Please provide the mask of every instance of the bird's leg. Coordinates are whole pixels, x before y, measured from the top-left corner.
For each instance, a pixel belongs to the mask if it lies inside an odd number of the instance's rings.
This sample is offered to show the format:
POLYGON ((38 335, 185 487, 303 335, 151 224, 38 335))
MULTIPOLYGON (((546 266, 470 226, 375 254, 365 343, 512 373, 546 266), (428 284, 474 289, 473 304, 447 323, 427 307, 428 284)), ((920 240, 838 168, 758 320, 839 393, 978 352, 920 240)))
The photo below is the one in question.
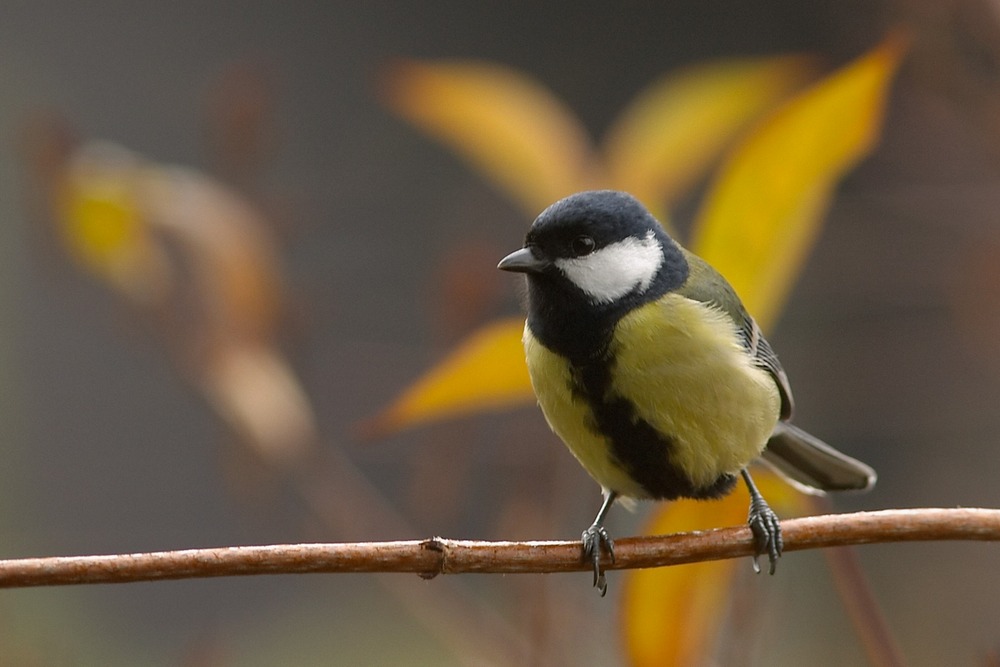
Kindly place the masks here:
POLYGON ((748 488, 751 499, 748 519, 748 523, 753 535, 755 543, 754 570, 759 573, 760 569, 757 559, 761 555, 767 552, 769 559, 769 573, 773 575, 775 571, 777 559, 781 556, 783 544, 779 519, 759 492, 746 469, 742 469, 741 474, 748 488))
POLYGON ((607 593, 607 583, 605 573, 601 568, 600 561, 602 548, 606 550, 613 564, 614 561, 614 545, 603 524, 606 515, 618 495, 615 491, 606 490, 604 501, 592 525, 582 533, 583 551, 583 560, 592 562, 594 570, 594 586, 597 587, 602 597, 607 593))

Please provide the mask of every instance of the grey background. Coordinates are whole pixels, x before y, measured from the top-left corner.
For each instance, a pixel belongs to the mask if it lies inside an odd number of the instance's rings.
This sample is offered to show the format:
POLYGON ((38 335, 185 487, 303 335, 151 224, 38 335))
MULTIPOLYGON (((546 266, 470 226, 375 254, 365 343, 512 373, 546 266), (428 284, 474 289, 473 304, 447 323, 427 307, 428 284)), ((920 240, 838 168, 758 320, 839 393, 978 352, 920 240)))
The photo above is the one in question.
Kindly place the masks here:
MULTIPOLYGON (((534 75, 568 104, 597 138, 641 87, 672 68, 713 57, 809 51, 835 66, 869 48, 897 20, 914 24, 919 44, 895 88, 882 147, 840 186, 822 236, 771 339, 795 385, 800 423, 879 469, 879 486, 869 495, 837 499, 838 509, 920 506, 995 506, 1000 346, 988 345, 1000 300, 987 268, 998 249, 996 131, 988 124, 998 81, 989 13, 977 3, 767 2, 580 3, 438 2, 427 3, 6 3, 0 10, 0 451, 0 557, 77 554, 334 539, 302 519, 300 506, 279 486, 258 493, 235 480, 246 467, 212 414, 104 287, 39 249, 20 199, 25 176, 15 150, 23 123, 41 110, 60 111, 86 136, 113 139, 153 159, 211 169, 204 128, 205 99, 228 64, 246 60, 263 66, 274 84, 276 147, 260 191, 279 208, 296 320, 286 348, 318 410, 322 433, 342 447, 412 522, 415 536, 573 538, 596 510, 596 490, 529 409, 433 427, 367 444, 357 443, 353 429, 438 358, 473 324, 443 326, 441 266, 474 243, 491 262, 517 246, 530 219, 445 149, 391 114, 378 100, 378 72, 396 57, 471 57, 504 62, 534 75), (555 488, 561 524, 540 535, 529 514, 555 488), (971 289, 981 317, 969 325, 961 296, 971 289), (460 479, 434 497, 434 476, 460 479)), ((460 664, 460 659, 367 576, 306 576, 0 591, 0 661, 9 664, 460 664)), ((978 544, 868 546, 860 551, 888 620, 913 664, 974 663, 998 647, 996 548, 978 544)), ((537 664, 621 661, 615 599, 597 600, 583 574, 532 578, 484 577, 462 583, 534 643, 537 664), (544 603, 530 596, 542 584, 549 588, 544 603)), ((747 664, 855 664, 863 659, 817 553, 789 555, 774 580, 746 579, 764 599, 765 622, 740 659, 747 664)), ((479 322, 518 311, 517 290, 486 271, 500 295, 478 312, 479 322)), ((640 515, 616 514, 617 535, 639 524, 640 515)), ((696 208, 697 193, 678 212, 681 228, 696 208)), ((423 584, 424 605, 436 605, 434 581, 423 584)))

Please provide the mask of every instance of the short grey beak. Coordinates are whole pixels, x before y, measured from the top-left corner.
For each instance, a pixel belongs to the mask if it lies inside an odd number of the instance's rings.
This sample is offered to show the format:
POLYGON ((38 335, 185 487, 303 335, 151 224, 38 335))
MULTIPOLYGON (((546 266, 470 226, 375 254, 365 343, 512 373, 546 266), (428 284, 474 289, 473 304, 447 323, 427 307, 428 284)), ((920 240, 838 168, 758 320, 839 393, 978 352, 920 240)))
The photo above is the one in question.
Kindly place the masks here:
POLYGON ((548 260, 537 258, 532 252, 530 248, 523 248, 509 254, 500 261, 497 268, 506 271, 526 273, 539 273, 546 269, 550 264, 548 260))

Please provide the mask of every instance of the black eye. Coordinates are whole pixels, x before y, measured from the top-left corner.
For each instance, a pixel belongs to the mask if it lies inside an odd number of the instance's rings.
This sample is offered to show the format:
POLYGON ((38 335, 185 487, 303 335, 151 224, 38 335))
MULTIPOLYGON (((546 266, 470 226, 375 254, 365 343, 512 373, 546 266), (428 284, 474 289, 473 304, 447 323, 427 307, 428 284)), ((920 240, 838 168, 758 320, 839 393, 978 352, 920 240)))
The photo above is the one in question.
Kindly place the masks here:
POLYGON ((571 249, 575 256, 586 256, 593 252, 596 244, 593 238, 584 235, 576 238, 571 242, 571 249))

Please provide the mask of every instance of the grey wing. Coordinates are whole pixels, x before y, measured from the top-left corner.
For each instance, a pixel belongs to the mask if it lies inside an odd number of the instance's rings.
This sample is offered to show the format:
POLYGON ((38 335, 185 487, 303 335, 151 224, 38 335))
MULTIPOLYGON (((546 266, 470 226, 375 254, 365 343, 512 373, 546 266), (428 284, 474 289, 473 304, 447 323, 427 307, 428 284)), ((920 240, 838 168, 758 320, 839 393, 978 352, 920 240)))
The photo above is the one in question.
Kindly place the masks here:
POLYGON ((769 372, 775 380, 781 396, 781 405, 780 416, 781 420, 790 420, 794 409, 794 402, 787 376, 780 363, 779 359, 762 333, 759 327, 752 317, 744 311, 739 326, 739 332, 745 348, 759 366, 769 372))

